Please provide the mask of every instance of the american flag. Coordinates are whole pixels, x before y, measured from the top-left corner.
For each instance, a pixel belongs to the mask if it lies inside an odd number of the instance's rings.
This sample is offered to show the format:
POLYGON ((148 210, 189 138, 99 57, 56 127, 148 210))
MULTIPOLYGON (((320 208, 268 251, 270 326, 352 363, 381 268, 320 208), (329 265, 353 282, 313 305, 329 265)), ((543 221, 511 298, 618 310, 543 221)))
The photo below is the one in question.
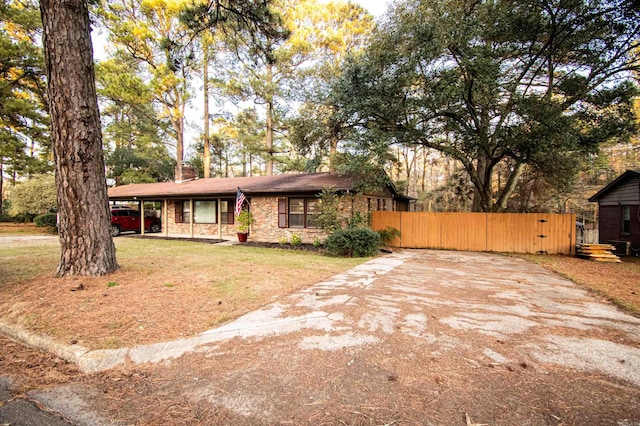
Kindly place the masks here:
POLYGON ((235 217, 239 216, 242 210, 242 207, 247 198, 245 196, 242 192, 238 186, 237 192, 235 210, 235 217))

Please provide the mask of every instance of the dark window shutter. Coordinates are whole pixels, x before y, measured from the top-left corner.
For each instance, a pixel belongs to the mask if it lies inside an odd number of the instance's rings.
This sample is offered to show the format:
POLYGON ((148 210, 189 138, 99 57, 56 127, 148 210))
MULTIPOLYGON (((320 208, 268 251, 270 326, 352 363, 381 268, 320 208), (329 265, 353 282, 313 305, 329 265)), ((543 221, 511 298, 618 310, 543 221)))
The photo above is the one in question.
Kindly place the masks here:
POLYGON ((175 201, 175 223, 183 223, 183 205, 182 201, 175 201))
POLYGON ((278 227, 281 228, 287 228, 287 199, 284 197, 278 199, 278 227))
POLYGON ((227 224, 234 224, 234 203, 231 199, 229 202, 228 200, 228 209, 226 213, 227 215, 227 224))

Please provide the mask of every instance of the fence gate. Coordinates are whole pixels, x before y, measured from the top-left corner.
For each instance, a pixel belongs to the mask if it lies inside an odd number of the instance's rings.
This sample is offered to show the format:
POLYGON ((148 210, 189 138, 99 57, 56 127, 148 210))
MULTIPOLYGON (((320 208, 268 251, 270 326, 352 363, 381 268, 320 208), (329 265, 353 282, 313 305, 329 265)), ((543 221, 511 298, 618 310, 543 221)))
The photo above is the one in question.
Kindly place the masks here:
POLYGON ((453 213, 397 212, 375 211, 372 215, 372 229, 383 230, 389 227, 399 230, 401 235, 392 242, 392 246, 407 248, 422 248, 500 252, 564 254, 575 254, 575 215, 569 214, 485 213, 453 213))

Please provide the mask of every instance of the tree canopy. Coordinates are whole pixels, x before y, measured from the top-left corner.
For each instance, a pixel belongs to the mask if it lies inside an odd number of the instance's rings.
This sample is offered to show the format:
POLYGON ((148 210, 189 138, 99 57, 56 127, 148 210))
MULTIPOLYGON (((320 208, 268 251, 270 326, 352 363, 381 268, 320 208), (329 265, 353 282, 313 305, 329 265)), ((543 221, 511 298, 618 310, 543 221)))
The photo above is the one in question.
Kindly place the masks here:
MULTIPOLYGON (((32 173, 41 173, 51 170, 49 159, 50 150, 49 133, 49 120, 46 103, 43 51, 40 46, 41 22, 37 3, 29 1, 20 2, 11 0, 5 0, 0 5, 0 174, 8 173, 15 177, 26 176, 32 173)), ((2 192, 0 188, 0 201, 2 192)))
POLYGON ((97 64, 96 69, 97 90, 101 106, 101 116, 103 124, 103 134, 106 154, 107 176, 114 179, 117 185, 135 183, 166 181, 173 179, 174 173, 175 161, 168 152, 171 124, 167 118, 163 118, 153 101, 152 87, 142 79, 140 65, 132 60, 116 56, 97 64))
POLYGON ((50 175, 37 175, 28 180, 18 183, 12 190, 9 199, 11 201, 10 205, 9 214, 14 215, 23 214, 33 216, 57 210, 56 189, 54 176, 50 175))
POLYGON ((632 54, 640 35, 640 22, 637 3, 623 1, 541 0, 535 2, 516 0, 474 1, 458 0, 404 1, 395 3, 394 11, 379 28, 365 52, 350 59, 333 93, 344 118, 355 131, 351 137, 366 149, 378 151, 375 145, 388 146, 392 144, 423 145, 456 159, 462 164, 475 188, 473 210, 504 211, 525 167, 558 173, 563 178, 574 175, 576 158, 596 151, 598 144, 614 136, 629 135, 634 125, 630 102, 635 92, 629 73, 640 68, 638 58, 632 54))

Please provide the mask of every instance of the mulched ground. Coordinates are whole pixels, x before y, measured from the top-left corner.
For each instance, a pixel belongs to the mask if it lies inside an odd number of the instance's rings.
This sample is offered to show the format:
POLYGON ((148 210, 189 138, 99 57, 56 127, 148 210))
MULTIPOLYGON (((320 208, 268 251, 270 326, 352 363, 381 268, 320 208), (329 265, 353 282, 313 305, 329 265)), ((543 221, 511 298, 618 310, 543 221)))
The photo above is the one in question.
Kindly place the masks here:
POLYGON ((248 241, 245 243, 241 243, 244 245, 255 247, 275 249, 301 251, 318 253, 323 255, 326 251, 323 246, 316 246, 312 244, 303 244, 299 245, 285 244, 262 242, 248 241))

